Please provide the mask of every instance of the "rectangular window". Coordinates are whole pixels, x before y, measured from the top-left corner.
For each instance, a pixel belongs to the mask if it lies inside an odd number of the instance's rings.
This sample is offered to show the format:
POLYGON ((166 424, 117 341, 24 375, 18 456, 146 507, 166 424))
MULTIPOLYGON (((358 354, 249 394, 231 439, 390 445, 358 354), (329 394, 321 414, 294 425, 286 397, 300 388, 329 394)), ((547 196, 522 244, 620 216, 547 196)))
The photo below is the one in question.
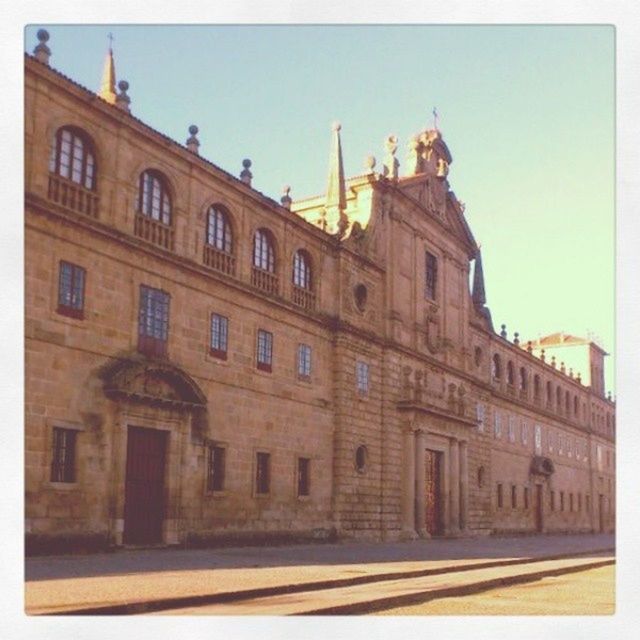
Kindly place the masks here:
POLYGON ((541 425, 535 425, 534 433, 535 447, 536 454, 540 455, 542 450, 542 440, 541 425))
POLYGON ((569 496, 569 511, 572 512, 574 511, 574 498, 573 493, 570 493, 569 496))
POLYGON ((582 495, 583 494, 579 493, 577 495, 577 508, 578 512, 581 512, 582 508, 582 495))
POLYGON ((270 490, 270 453, 258 452, 256 458, 256 494, 268 494, 270 490))
POLYGON ((258 330, 257 343, 257 368, 262 371, 271 372, 272 370, 272 360, 273 338, 272 333, 260 329, 258 330))
POLYGON ((225 448, 217 445, 210 444, 208 447, 208 462, 207 489, 210 491, 220 491, 224 490, 225 470, 225 461, 226 453, 225 448))
POLYGON ((550 491, 550 509, 551 511, 555 511, 555 491, 551 490, 553 491, 550 491))
POLYGON ((517 488, 514 484, 511 487, 511 508, 516 510, 517 506, 517 488))
POLYGON ((51 481, 71 483, 75 482, 75 465, 76 431, 72 429, 68 429, 53 427, 53 434, 52 460, 51 473, 51 481))
POLYGON ((524 505, 524 509, 527 510, 529 509, 529 489, 528 487, 524 487, 523 496, 524 505))
POLYGON ((484 421, 485 409, 483 404, 479 403, 476 406, 476 414, 478 425, 478 431, 483 432, 484 430, 484 421))
POLYGON ((514 420, 513 416, 510 415, 508 419, 508 437, 510 442, 514 443, 516 438, 515 437, 515 427, 514 420))
POLYGON ((528 426, 526 422, 522 420, 521 431, 521 440, 523 445, 526 445, 528 440, 528 426))
POLYGON ((500 414, 496 411, 495 410, 494 419, 494 434, 496 438, 500 438, 501 436, 501 425, 500 414))
POLYGON ((297 366, 298 378, 304 380, 309 380, 311 375, 311 346, 304 344, 299 344, 298 349, 297 366))
POLYGON ((146 355, 160 357, 165 356, 167 351, 170 295, 162 290, 140 285, 140 299, 138 333, 138 350, 146 355))
POLYGON ((436 296, 437 276, 437 258, 432 254, 426 251, 425 260, 426 265, 425 270, 425 295, 427 299, 435 300, 436 296))
POLYGON ((560 491, 560 511, 564 512, 564 492, 562 491, 560 491))
POLYGON ((56 311, 60 314, 79 319, 83 319, 84 315, 84 290, 86 275, 85 269, 67 262, 61 261, 59 267, 58 307, 56 311))
POLYGON ((297 496, 308 496, 310 492, 310 459, 301 457, 302 458, 298 458, 297 481, 297 496))
POLYGON ((497 486, 497 507, 502 509, 503 505, 503 487, 502 483, 498 483, 497 486))
POLYGON ((589 513, 590 513, 591 509, 591 506, 590 495, 587 494, 585 497, 585 504, 586 512, 589 513))
POLYGON ((366 395, 369 390, 369 365, 366 363, 357 360, 356 367, 356 383, 358 392, 362 395, 366 395))
POLYGON ((228 340, 228 318, 218 314, 214 313, 211 316, 211 333, 210 354, 217 358, 225 360, 227 359, 228 340))

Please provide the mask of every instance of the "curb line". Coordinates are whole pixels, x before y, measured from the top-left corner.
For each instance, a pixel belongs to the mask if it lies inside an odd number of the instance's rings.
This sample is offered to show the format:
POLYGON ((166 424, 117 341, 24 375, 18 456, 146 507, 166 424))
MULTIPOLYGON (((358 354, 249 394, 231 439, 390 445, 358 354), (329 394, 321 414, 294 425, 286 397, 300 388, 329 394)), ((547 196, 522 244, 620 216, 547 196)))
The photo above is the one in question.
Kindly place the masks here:
POLYGON ((397 596, 390 596, 366 602, 328 607, 291 614, 296 616, 313 615, 331 615, 366 614, 402 606, 421 604, 434 600, 449 597, 470 595, 493 589, 500 586, 510 586, 532 582, 543 578, 579 572, 615 564, 615 559, 609 559, 591 563, 554 569, 527 574, 495 578, 471 584, 430 590, 397 596))
POLYGON ((264 597, 343 587, 408 578, 413 578, 497 567, 573 558, 593 554, 616 552, 613 547, 599 549, 531 558, 520 558, 482 562, 456 566, 449 566, 427 569, 323 580, 305 583, 294 583, 234 591, 154 599, 145 601, 102 605, 81 608, 27 613, 27 615, 64 615, 134 615, 166 610, 231 602, 264 597))

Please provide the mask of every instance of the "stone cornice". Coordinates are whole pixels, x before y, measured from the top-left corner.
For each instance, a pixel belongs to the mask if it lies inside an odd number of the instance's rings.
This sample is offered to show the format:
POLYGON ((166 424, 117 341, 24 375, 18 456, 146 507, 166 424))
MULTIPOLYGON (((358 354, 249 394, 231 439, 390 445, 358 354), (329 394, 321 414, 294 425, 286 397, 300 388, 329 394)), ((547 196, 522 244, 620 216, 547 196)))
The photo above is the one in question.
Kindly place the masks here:
POLYGON ((475 418, 470 418, 466 416, 446 410, 431 404, 422 402, 417 402, 413 400, 402 400, 396 403, 396 408, 401 412, 411 412, 428 415, 474 428, 477 426, 478 422, 475 418))

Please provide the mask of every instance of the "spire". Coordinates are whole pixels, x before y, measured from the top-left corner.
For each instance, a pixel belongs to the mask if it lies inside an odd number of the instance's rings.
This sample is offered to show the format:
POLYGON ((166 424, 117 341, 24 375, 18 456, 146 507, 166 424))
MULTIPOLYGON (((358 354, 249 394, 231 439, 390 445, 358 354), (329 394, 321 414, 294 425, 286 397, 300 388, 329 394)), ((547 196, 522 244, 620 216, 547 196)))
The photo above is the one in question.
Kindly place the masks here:
POLYGON ((333 131, 332 146, 330 158, 326 198, 325 206, 327 209, 336 207, 341 213, 346 207, 346 194, 344 174, 340 135, 341 125, 337 121, 332 127, 333 131))
POLYGON ((323 229, 332 235, 337 234, 342 235, 346 229, 347 219, 345 212, 346 206, 346 192, 340 135, 341 125, 335 121, 332 127, 333 132, 326 197, 323 218, 323 229))
POLYGON ((484 306, 486 303, 486 295, 484 281, 483 271, 480 247, 479 245, 478 248, 475 259, 475 263, 473 283, 472 294, 472 299, 475 306, 484 306))
POLYGON ((117 95, 115 90, 116 86, 115 65, 113 57, 112 43, 113 37, 111 33, 108 35, 110 42, 109 49, 105 60, 101 85, 100 90, 98 93, 99 97, 111 104, 115 104, 117 95))

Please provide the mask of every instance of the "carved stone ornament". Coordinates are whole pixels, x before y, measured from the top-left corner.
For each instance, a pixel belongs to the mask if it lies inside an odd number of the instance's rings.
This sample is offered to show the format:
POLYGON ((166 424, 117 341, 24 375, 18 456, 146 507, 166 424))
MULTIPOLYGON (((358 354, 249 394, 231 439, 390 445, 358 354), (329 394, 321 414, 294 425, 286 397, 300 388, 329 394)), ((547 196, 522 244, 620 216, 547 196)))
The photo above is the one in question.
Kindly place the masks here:
POLYGON ((533 456, 531 463, 530 472, 533 474, 543 475, 548 477, 553 474, 555 470, 553 462, 550 458, 542 456, 533 456))
POLYGON ((430 309, 427 313, 425 325, 425 339, 426 345, 429 351, 434 354, 440 352, 443 347, 443 342, 440 333, 439 319, 438 318, 437 313, 434 309, 430 309))
POLYGON ((195 381, 186 373, 171 363, 152 361, 145 358, 132 356, 119 359, 107 365, 100 373, 103 383, 104 394, 111 399, 123 399, 158 406, 181 409, 206 408, 207 402, 206 397, 195 381))

